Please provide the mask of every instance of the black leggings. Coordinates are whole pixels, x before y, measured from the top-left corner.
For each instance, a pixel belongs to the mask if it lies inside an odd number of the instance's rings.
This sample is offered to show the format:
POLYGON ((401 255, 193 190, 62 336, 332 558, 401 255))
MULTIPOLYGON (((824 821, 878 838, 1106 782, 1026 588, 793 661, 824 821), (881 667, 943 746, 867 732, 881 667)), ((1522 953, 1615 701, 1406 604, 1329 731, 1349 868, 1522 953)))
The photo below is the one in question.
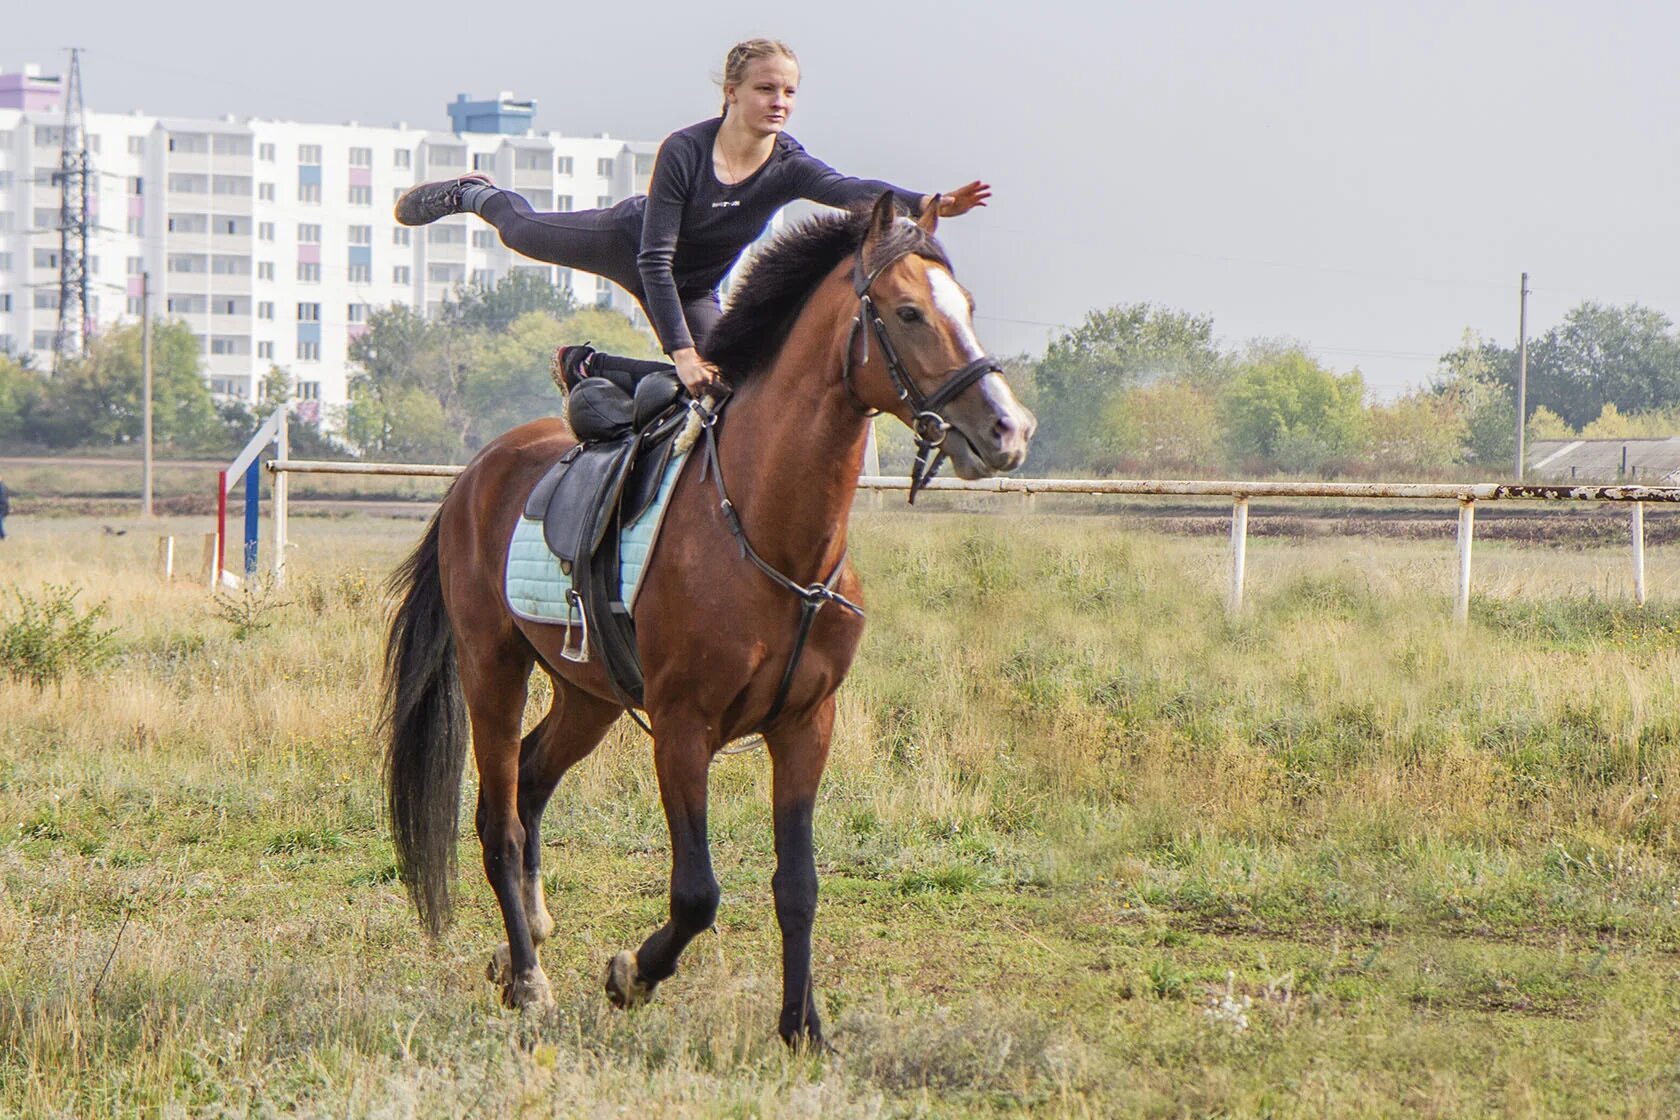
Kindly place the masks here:
MULTIPOLYGON (((478 204, 477 213, 497 229, 504 245, 526 257, 606 277, 633 295, 647 314, 646 301, 637 264, 638 247, 616 224, 610 210, 589 210, 562 212, 535 212, 523 196, 508 190, 498 190, 478 204)), ((722 312, 716 289, 698 293, 682 293, 683 309, 690 333, 703 353, 705 339, 722 312)))

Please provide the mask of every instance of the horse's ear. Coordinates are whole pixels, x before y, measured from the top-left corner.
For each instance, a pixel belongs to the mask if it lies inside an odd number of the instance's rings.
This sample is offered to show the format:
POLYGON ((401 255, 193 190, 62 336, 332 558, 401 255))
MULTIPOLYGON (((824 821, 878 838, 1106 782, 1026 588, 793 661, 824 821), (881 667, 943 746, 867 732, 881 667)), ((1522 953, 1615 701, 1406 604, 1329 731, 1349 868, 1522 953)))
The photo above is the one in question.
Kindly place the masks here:
POLYGON ((938 223, 939 211, 942 199, 942 194, 934 194, 924 207, 918 220, 918 224, 922 230, 930 236, 935 233, 938 223))
POLYGON ((874 206, 869 222, 868 231, 864 243, 866 251, 873 248, 878 242, 888 234, 897 219, 897 210, 893 192, 887 191, 882 193, 874 206))

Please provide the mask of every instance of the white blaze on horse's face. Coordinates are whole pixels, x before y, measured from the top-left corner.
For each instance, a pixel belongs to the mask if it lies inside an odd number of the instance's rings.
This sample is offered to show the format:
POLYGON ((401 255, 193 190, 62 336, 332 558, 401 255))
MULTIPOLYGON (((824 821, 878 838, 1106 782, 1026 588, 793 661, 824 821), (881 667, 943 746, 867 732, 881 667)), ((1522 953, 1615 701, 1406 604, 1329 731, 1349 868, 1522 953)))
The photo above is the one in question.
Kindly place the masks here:
MULTIPOLYGON (((1017 400, 1008 384, 999 373, 986 374, 975 386, 993 420, 989 436, 997 441, 995 449, 984 447, 985 437, 978 441, 969 432, 962 432, 994 469, 1012 470, 1024 460, 1030 440, 1036 428, 1036 418, 1017 400)), ((981 357, 986 353, 978 342, 972 324, 972 306, 970 297, 945 268, 930 264, 926 272, 935 311, 946 323, 961 352, 964 365, 981 357)))

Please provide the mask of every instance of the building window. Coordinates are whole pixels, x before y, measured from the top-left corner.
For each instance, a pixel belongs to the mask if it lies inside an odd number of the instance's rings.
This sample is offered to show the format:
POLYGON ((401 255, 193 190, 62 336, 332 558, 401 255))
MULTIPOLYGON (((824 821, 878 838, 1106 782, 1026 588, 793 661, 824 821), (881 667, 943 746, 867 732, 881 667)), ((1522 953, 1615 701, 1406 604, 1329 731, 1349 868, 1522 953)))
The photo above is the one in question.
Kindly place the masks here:
POLYGON ((33 266, 37 269, 57 269, 59 265, 59 256, 57 250, 38 248, 33 251, 33 266))
MULTIPOLYGON (((127 313, 133 315, 138 315, 142 314, 144 302, 141 296, 129 296, 127 300, 127 313)), ((10 295, 0 296, 0 310, 10 310, 10 295)))
POLYGON ((320 356, 320 343, 316 341, 301 341, 297 341, 296 355, 297 359, 303 361, 318 361, 320 356))
POLYGON ((347 271, 347 279, 350 284, 372 283, 372 269, 370 264, 349 264, 347 271))
POLYGON ((321 264, 313 262, 299 262, 297 269, 297 281, 311 283, 318 283, 321 279, 321 264))
POLYGON ((274 303, 270 301, 262 301, 257 304, 257 316, 259 319, 270 320, 274 320, 274 303))
POLYGON ((322 147, 318 145, 300 145, 298 149, 298 163, 305 165, 320 165, 322 161, 322 147))
POLYGON ((202 255, 177 254, 169 256, 167 263, 167 271, 175 273, 204 273, 208 271, 208 265, 207 258, 202 255))
POLYGON ((298 189, 298 201, 307 204, 320 204, 322 196, 321 185, 317 183, 300 183, 298 189))
POLYGON ((142 274, 145 270, 143 257, 133 256, 127 258, 126 265, 126 273, 130 276, 137 276, 142 274))
POLYGON ((614 166, 614 160, 611 158, 598 158, 597 163, 597 176, 609 177, 613 174, 614 166))
POLYGON ((490 171, 494 169, 494 153, 480 153, 473 156, 473 166, 474 170, 483 171, 490 171))
POLYGON ((408 266, 394 266, 393 270, 392 283, 400 285, 407 285, 411 284, 411 268, 408 266))
POLYGON ((272 202, 276 200, 276 185, 272 183, 262 183, 258 185, 258 200, 272 202))
POLYGON ((238 339, 228 336, 212 336, 210 343, 210 353, 218 355, 233 355, 239 352, 238 339))
POLYGON ((635 173, 639 176, 651 175, 654 165, 654 156, 650 154, 636 154, 635 159, 635 173))
POLYGON ((568 156, 557 157, 556 164, 556 170, 559 175, 569 176, 573 174, 573 158, 568 156))
POLYGON ((373 156, 372 149, 368 147, 351 147, 348 153, 348 161, 350 166, 354 167, 371 168, 373 156))
POLYGON ((208 215, 191 213, 170 213, 166 220, 166 227, 169 232, 182 233, 205 233, 208 228, 208 215))
POLYGON ((347 308, 347 322, 351 324, 360 324, 367 322, 369 307, 364 303, 348 303, 347 308))
POLYGON ((407 168, 411 167, 412 159, 412 153, 406 149, 399 149, 394 151, 393 156, 393 166, 397 168, 407 168))
POLYGON ((258 236, 259 240, 268 241, 274 241, 276 231, 274 222, 263 222, 258 224, 258 236))
POLYGON ((143 236, 143 231, 144 227, 143 218, 139 216, 130 216, 126 221, 126 232, 131 236, 143 236))
POLYGON ((372 186, 357 186, 353 185, 348 188, 348 203, 352 205, 368 206, 372 204, 372 186))
POLYGON ((348 241, 350 245, 367 246, 372 244, 372 227, 368 225, 350 225, 347 231, 348 241))
POLYGON ((144 182, 143 177, 137 176, 132 176, 127 179, 128 194, 132 196, 142 196, 144 192, 144 182))
POLYGON ((268 162, 274 162, 276 159, 276 146, 272 143, 264 143, 259 145, 258 153, 258 157, 261 161, 268 162))
POLYGON ((256 348, 257 358, 265 360, 272 360, 274 356, 274 345, 272 341, 263 341, 257 343, 256 348))
POLYGON ((569 195, 558 195, 555 199, 555 209, 559 212, 568 212, 573 210, 574 206, 573 196, 569 195))
POLYGON ((169 191, 180 193, 192 193, 199 194, 208 193, 209 185, 208 177, 203 175, 183 174, 170 174, 166 183, 169 191))
POLYGON ((233 315, 241 313, 237 298, 218 298, 213 306, 214 313, 221 315, 233 315))
POLYGON ((238 217, 217 218, 217 233, 240 236, 248 234, 250 230, 249 219, 238 217))
POLYGON ((548 169, 548 153, 541 149, 520 149, 515 152, 515 167, 519 170, 526 170, 543 171, 548 169))
POLYGON ((493 284, 493 274, 491 270, 485 269, 474 269, 470 275, 470 285, 481 288, 490 288, 493 284))
POLYGON ((172 152, 189 153, 207 153, 209 149, 209 140, 207 135, 192 133, 177 133, 169 136, 167 146, 168 150, 172 152))
POLYGON ((145 151, 145 136, 129 136, 127 142, 127 150, 130 155, 143 155, 145 151))
POLYGON ((428 228, 427 237, 428 242, 439 245, 460 244, 464 245, 467 241, 466 230, 463 226, 434 224, 428 228))
POLYGON ((460 282, 464 269, 459 265, 435 263, 429 265, 427 276, 429 282, 446 284, 460 282))
POLYGON ((611 195, 599 195, 597 199, 597 207, 603 209, 610 208, 613 204, 613 199, 611 195))
POLYGON ((301 381, 296 384, 295 397, 299 400, 318 400, 320 395, 320 383, 316 381, 301 381))
POLYGON ((11 312, 13 305, 13 297, 12 293, 0 293, 0 312, 11 312))
POLYGON ((486 250, 493 248, 496 243, 496 233, 491 230, 482 229, 472 231, 471 242, 474 248, 486 250))
POLYGON ((217 254, 212 259, 212 273, 220 275, 249 275, 251 262, 249 257, 235 255, 217 254))
POLYGON ((321 228, 320 224, 300 223, 297 227, 297 242, 308 244, 319 244, 321 240, 321 228))
POLYGON ((250 196, 252 180, 248 177, 244 176, 215 175, 213 179, 213 193, 220 195, 246 197, 250 196))
POLYGON ((558 268, 556 275, 556 283, 559 288, 566 290, 571 290, 573 286, 573 273, 571 268, 558 268))
POLYGON ((37 309, 57 309, 59 305, 59 292, 55 289, 42 288, 34 290, 33 299, 33 306, 37 309))
POLYGON ((272 281, 275 277, 275 266, 273 262, 258 262, 257 267, 257 279, 264 280, 272 281))
POLYGON ((409 246, 411 243, 411 229, 406 227, 398 227, 393 230, 392 244, 396 246, 409 246))
POLYGON ((297 306, 297 322, 320 322, 320 304, 315 302, 299 302, 297 306))
POLYGON ((428 160, 433 167, 466 167, 466 148, 438 147, 429 149, 428 160))
POLYGON ((33 349, 38 350, 48 350, 52 348, 54 337, 53 332, 49 331, 35 331, 33 337, 33 349))
POLYGON ((247 135, 219 134, 214 137, 213 147, 216 154, 234 156, 249 156, 252 152, 252 141, 247 135))

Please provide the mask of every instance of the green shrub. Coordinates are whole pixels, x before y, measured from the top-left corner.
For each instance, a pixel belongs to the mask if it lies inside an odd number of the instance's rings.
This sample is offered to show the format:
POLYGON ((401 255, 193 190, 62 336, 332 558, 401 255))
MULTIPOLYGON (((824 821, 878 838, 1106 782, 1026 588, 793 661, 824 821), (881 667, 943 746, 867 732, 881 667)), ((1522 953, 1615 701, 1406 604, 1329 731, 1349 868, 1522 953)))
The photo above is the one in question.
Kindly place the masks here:
POLYGON ((0 671, 11 679, 27 681, 39 689, 50 683, 58 685, 66 674, 95 669, 108 659, 115 629, 101 626, 108 609, 104 601, 83 612, 75 606, 79 590, 65 585, 46 584, 40 595, 13 589, 13 606, 0 616, 0 671))

